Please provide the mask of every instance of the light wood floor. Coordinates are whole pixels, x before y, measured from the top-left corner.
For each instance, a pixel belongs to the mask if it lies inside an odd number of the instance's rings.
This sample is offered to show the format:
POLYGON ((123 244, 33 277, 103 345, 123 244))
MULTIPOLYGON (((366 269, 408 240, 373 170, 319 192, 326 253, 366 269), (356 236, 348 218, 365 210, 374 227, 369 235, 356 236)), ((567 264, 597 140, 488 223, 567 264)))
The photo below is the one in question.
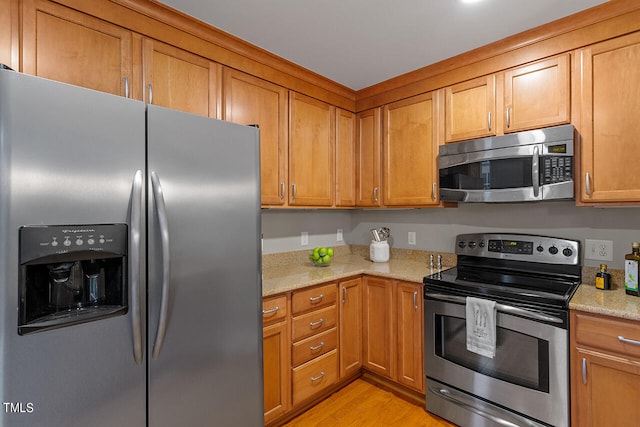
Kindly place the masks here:
POLYGON ((395 426, 408 427, 416 426, 427 427, 454 427, 454 425, 428 413, 424 408, 413 404, 363 380, 358 379, 283 426, 288 427, 326 426, 337 427, 347 426, 352 427, 391 427, 395 426))

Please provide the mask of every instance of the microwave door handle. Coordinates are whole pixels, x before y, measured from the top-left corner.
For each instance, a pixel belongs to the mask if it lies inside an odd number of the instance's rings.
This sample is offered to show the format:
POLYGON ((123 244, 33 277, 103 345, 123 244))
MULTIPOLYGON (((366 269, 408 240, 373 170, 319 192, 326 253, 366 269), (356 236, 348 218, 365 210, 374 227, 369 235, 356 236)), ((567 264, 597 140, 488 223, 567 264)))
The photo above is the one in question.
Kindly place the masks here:
POLYGON ((536 145, 533 150, 532 163, 532 177, 533 191, 534 197, 539 197, 539 186, 540 182, 539 175, 539 147, 536 145))
MULTIPOLYGON (((563 323, 563 319, 538 312, 500 303, 496 303, 496 310, 503 313, 517 315, 531 319, 536 320, 546 321, 554 323, 563 323)), ((462 304, 466 304, 466 298, 462 296, 448 295, 440 293, 425 292, 425 296, 438 300, 452 302, 462 304)))

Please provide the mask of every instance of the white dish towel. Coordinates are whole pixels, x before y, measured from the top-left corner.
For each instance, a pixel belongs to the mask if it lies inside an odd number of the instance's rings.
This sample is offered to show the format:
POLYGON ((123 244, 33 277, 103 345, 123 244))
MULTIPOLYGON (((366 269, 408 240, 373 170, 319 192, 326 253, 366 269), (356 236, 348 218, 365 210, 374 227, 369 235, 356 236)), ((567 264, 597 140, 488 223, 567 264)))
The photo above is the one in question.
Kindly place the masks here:
POLYGON ((496 302, 494 301, 481 299, 473 297, 466 297, 466 344, 467 350, 490 358, 495 357, 496 341, 496 302))

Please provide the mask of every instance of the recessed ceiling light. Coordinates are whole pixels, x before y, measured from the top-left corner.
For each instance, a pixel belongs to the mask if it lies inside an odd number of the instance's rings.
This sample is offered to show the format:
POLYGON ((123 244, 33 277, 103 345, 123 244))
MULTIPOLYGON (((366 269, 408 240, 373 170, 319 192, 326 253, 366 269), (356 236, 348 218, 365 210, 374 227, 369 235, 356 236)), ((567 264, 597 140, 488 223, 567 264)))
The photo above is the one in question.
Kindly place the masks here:
POLYGON ((480 2, 483 0, 459 0, 463 3, 468 4, 480 2))

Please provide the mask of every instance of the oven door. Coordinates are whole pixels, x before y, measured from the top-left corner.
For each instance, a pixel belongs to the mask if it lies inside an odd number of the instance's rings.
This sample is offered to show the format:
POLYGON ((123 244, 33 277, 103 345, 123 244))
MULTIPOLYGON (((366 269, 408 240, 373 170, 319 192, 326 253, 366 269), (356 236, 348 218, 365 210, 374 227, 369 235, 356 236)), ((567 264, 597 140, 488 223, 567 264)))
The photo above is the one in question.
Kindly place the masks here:
MULTIPOLYGON (((485 424, 475 420, 473 425, 541 425, 536 423, 513 422, 507 421, 512 415, 507 413, 502 417, 496 415, 492 403, 553 426, 569 426, 568 332, 565 328, 524 315, 507 314, 498 308, 496 322, 496 353, 493 359, 466 350, 466 327, 464 297, 459 297, 462 303, 439 300, 427 293, 425 300, 425 370, 427 378, 427 409, 442 407, 442 399, 449 401, 446 406, 456 405, 482 418, 482 422, 494 420, 485 424), (450 392, 437 385, 434 389, 433 380, 456 389, 450 392), (456 400, 454 394, 461 391, 464 397, 456 400), (495 422, 495 417, 504 418, 505 422, 495 422), (491 402, 486 410, 484 400, 491 402)), ((510 307, 502 306, 506 311, 510 307)))

